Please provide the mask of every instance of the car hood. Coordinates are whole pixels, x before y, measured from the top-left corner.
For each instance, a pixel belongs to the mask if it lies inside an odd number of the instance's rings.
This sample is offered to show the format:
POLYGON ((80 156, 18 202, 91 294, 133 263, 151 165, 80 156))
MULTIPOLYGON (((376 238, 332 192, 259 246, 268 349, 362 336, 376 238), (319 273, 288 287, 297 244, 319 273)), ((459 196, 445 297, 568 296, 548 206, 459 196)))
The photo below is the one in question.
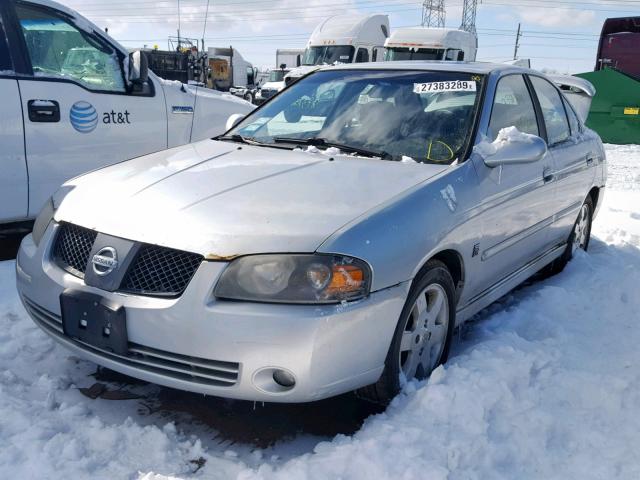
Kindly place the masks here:
POLYGON ((73 186, 56 212, 55 220, 69 222, 118 237, 199 253, 210 259, 227 259, 246 254, 276 252, 312 252, 336 230, 371 210, 388 202, 395 196, 445 170, 446 166, 396 162, 342 155, 329 156, 324 154, 259 147, 207 140, 138 158, 96 171, 69 181, 66 185, 73 186))

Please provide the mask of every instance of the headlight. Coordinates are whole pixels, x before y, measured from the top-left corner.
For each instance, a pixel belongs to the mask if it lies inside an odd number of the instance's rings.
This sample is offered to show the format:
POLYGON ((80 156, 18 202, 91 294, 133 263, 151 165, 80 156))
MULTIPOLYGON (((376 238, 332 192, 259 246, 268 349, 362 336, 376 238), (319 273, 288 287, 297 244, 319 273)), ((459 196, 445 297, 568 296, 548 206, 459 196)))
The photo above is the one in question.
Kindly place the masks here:
POLYGON ((351 301, 365 297, 370 292, 371 274, 369 266, 361 260, 346 256, 317 254, 318 255, 299 255, 257 255, 238 258, 227 267, 221 276, 214 291, 216 297, 226 299, 282 303, 336 303, 344 300, 351 301))
POLYGON ((32 232, 32 237, 35 245, 38 246, 43 236, 57 209, 66 195, 75 187, 73 186, 62 186, 53 196, 48 199, 35 220, 32 232))
POLYGON ((39 246, 41 240, 49 224, 53 218, 55 211, 53 204, 53 199, 49 198, 41 210, 34 223, 32 233, 32 237, 35 245, 39 246))

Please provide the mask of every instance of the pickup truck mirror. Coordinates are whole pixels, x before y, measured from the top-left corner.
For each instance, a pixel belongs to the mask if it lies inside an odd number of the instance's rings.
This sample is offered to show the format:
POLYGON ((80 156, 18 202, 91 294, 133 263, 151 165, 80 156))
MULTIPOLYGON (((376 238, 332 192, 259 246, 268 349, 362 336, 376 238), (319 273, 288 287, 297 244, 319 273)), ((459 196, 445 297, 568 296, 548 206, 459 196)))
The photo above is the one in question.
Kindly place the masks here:
POLYGON ((229 116, 227 120, 226 125, 225 127, 227 131, 233 128, 241 121, 245 118, 245 115, 237 113, 229 116))
POLYGON ((518 140, 512 139, 507 141, 503 144, 498 146, 495 152, 484 156, 484 162, 488 167, 493 168, 498 166, 529 163, 535 162, 542 159, 547 152, 547 143, 540 137, 531 135, 525 140, 518 140))
POLYGON ((138 49, 136 51, 129 53, 128 80, 130 84, 142 84, 146 82, 148 78, 148 61, 146 55, 138 49))

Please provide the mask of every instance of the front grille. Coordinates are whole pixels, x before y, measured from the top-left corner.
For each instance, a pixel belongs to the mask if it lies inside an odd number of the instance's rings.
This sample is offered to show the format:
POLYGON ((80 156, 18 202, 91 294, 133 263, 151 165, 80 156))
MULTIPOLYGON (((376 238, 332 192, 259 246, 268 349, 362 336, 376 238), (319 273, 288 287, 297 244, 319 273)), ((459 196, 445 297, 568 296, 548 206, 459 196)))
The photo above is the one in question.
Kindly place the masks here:
POLYGON ((222 387, 229 387, 236 384, 239 376, 240 363, 205 359, 173 353, 129 342, 127 355, 118 355, 66 336, 63 331, 62 321, 59 316, 39 306, 27 298, 23 297, 24 304, 30 315, 39 326, 52 335, 70 342, 84 350, 102 357, 137 369, 159 374, 163 376, 193 383, 222 387))
POLYGON ((277 93, 276 90, 266 89, 262 89, 261 92, 262 97, 265 98, 269 98, 277 93))
POLYGON ((144 245, 139 251, 121 285, 121 291, 150 295, 176 296, 182 294, 202 261, 202 256, 195 254, 167 248, 148 245, 144 245))
POLYGON ((84 273, 88 263, 91 250, 97 236, 97 232, 74 225, 64 223, 61 227, 57 237, 54 252, 54 259, 59 266, 78 277, 84 278, 84 273))
MULTIPOLYGON (((201 255, 153 245, 142 244, 124 277, 118 290, 134 294, 169 297, 178 296, 183 293, 203 259, 201 255)), ((91 251, 98 234, 94 231, 68 223, 62 223, 56 238, 54 246, 54 261, 63 269, 80 278, 84 278, 91 251)))

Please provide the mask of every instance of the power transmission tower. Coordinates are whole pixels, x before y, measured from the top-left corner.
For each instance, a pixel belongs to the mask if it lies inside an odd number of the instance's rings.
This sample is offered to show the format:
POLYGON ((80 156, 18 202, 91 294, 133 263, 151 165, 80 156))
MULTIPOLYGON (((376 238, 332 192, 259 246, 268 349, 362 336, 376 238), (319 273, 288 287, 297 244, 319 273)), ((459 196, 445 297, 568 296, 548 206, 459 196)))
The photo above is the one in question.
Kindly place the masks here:
POLYGON ((476 34, 476 28, 475 24, 476 16, 477 4, 477 0, 464 0, 463 4, 462 21, 460 29, 471 33, 476 34))
POLYGON ((445 9, 445 0, 424 0, 423 5, 422 26, 440 28, 444 28, 445 24, 445 18, 446 14, 445 9))

